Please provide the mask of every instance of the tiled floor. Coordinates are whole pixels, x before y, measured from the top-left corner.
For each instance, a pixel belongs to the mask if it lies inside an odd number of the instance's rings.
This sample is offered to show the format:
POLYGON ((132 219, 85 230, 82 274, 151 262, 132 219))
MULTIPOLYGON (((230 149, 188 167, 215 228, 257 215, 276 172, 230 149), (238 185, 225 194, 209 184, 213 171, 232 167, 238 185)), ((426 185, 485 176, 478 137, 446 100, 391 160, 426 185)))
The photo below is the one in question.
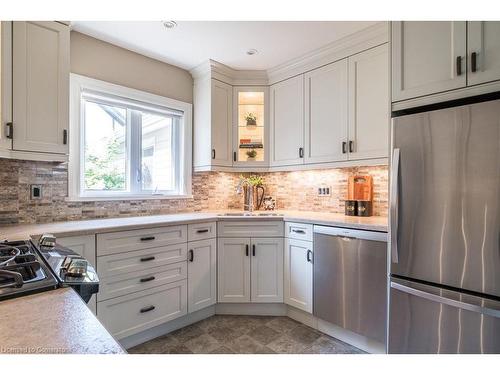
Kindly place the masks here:
POLYGON ((326 354, 330 353, 347 354, 364 353, 364 352, 346 343, 321 333, 287 317, 249 316, 215 315, 199 322, 137 346, 129 349, 128 352, 132 354, 185 354, 189 353, 208 354, 228 354, 232 353, 247 354, 277 354, 281 353, 294 354, 326 354))

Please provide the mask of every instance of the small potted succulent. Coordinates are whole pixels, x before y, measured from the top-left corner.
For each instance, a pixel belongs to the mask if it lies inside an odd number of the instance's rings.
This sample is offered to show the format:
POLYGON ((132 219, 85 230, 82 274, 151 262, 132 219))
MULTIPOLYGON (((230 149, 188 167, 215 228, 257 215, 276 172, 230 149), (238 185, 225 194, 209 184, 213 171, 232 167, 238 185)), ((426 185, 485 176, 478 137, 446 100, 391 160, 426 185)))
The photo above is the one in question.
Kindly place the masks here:
POLYGON ((247 127, 248 126, 255 126, 257 125, 256 120, 257 122, 257 118, 256 115, 250 112, 251 113, 246 114, 244 118, 245 118, 247 127))
POLYGON ((246 151, 247 159, 248 160, 250 161, 255 160, 255 159, 257 155, 257 151, 253 149, 246 151))

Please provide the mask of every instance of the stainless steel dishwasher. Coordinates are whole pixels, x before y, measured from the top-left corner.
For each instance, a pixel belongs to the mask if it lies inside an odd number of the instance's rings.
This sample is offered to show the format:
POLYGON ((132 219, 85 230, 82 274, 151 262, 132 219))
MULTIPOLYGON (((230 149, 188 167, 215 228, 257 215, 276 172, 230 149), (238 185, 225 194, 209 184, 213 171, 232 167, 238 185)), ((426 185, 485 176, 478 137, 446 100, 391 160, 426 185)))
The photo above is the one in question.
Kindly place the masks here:
POLYGON ((387 233, 322 226, 314 226, 313 293, 313 314, 319 318, 382 343, 386 342, 387 284, 387 233))

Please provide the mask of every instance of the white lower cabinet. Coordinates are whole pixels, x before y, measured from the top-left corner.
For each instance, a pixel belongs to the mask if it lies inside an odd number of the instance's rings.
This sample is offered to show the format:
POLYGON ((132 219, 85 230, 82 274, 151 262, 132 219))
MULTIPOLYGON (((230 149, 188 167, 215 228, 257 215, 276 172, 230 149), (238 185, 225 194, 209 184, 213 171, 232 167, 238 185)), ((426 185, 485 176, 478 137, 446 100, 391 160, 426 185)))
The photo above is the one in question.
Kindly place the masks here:
MULTIPOLYGON (((57 243, 74 251, 88 260, 91 265, 96 269, 96 242, 95 235, 87 235, 85 236, 81 236, 63 237, 57 239, 57 243)), ((92 312, 96 315, 96 295, 93 295, 87 305, 92 312)))
POLYGON ((284 272, 285 278, 284 297, 285 303, 292 306, 310 313, 312 313, 313 301, 313 243, 309 241, 298 240, 291 238, 287 238, 285 244, 285 263, 284 272))
POLYGON ((218 243, 218 260, 217 264, 218 268, 218 302, 250 302, 250 238, 219 238, 218 243))
POLYGON ((283 238, 220 238, 218 244, 218 302, 283 302, 283 238))
POLYGON ((187 313, 187 279, 176 282, 111 299, 97 303, 97 311, 99 319, 115 338, 120 339, 131 335, 182 316, 187 313))
POLYGON ((251 238, 252 251, 251 264, 251 302, 283 302, 283 238, 251 238))
POLYGON ((216 250, 216 238, 211 239, 189 242, 188 247, 188 312, 190 313, 215 304, 217 299, 216 294, 216 271, 217 267, 216 250))

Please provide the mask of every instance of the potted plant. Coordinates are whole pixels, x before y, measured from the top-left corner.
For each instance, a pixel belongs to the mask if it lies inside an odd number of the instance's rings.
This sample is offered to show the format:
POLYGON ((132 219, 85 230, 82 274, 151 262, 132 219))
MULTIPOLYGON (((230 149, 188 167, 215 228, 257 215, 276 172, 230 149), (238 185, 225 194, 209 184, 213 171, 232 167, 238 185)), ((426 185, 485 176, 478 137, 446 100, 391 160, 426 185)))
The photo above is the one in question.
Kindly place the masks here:
POLYGON ((248 160, 255 160, 255 158, 257 155, 257 151, 253 149, 246 151, 247 159, 248 160))
POLYGON ((244 117, 246 121, 246 125, 249 126, 253 126, 257 125, 256 121, 257 119, 256 115, 250 112, 244 117))

